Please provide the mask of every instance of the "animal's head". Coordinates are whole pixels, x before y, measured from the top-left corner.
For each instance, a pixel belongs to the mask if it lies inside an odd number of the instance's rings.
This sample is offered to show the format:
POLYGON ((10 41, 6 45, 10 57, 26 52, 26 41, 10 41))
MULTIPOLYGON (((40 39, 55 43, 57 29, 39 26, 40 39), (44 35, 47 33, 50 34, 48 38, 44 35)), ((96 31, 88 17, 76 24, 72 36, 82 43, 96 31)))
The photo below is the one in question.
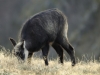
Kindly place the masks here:
POLYGON ((24 60, 25 58, 24 50, 23 46, 24 42, 20 42, 16 43, 16 41, 14 39, 10 38, 10 40, 13 46, 14 46, 13 50, 13 54, 19 59, 20 59, 24 60))

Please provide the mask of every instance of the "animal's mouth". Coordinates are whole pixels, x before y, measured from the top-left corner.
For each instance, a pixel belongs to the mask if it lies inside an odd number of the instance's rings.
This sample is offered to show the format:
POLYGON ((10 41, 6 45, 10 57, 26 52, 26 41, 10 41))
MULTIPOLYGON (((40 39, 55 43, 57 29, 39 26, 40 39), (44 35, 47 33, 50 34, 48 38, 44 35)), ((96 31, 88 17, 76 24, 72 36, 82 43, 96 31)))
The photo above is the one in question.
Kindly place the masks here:
POLYGON ((18 61, 25 61, 23 60, 26 59, 21 56, 17 56, 18 61))

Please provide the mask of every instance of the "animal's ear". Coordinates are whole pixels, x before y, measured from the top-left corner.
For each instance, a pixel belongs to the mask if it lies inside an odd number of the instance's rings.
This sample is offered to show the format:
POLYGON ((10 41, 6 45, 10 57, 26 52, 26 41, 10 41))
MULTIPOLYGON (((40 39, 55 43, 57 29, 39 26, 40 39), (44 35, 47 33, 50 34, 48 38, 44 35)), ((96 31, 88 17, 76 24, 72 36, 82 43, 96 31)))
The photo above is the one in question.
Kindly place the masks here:
POLYGON ((10 38, 9 39, 13 45, 14 47, 16 44, 16 43, 14 39, 10 38))

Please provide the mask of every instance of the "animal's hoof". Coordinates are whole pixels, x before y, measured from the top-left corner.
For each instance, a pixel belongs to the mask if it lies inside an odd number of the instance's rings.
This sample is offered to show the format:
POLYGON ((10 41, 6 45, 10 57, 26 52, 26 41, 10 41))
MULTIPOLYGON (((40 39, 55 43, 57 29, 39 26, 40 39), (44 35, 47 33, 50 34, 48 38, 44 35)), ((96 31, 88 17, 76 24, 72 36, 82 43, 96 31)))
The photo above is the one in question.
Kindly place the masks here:
POLYGON ((72 63, 72 66, 75 66, 76 63, 72 63))

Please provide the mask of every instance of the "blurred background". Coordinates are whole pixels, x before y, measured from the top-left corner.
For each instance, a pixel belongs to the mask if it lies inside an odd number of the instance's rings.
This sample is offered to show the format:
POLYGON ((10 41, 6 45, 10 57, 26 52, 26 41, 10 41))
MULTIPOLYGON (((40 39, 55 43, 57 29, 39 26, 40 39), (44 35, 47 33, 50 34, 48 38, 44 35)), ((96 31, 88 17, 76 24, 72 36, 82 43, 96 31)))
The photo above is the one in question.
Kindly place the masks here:
MULTIPOLYGON (((13 48, 9 40, 9 37, 11 37, 15 39, 17 42, 18 38, 18 34, 20 29, 22 25, 30 16, 34 15, 34 14, 47 9, 53 8, 57 8, 61 10, 67 16, 68 20, 69 28, 68 32, 68 36, 70 43, 74 46, 76 53, 76 57, 77 57, 81 58, 82 56, 87 55, 89 57, 96 55, 95 56, 96 59, 99 59, 100 53, 100 0, 0 0, 0 45, 5 47, 7 49, 11 49, 13 48)), ((56 52, 52 49, 54 48, 50 48, 51 50, 49 55, 54 56, 58 56, 54 53, 56 52), (52 52, 53 50, 54 52, 52 52)))

